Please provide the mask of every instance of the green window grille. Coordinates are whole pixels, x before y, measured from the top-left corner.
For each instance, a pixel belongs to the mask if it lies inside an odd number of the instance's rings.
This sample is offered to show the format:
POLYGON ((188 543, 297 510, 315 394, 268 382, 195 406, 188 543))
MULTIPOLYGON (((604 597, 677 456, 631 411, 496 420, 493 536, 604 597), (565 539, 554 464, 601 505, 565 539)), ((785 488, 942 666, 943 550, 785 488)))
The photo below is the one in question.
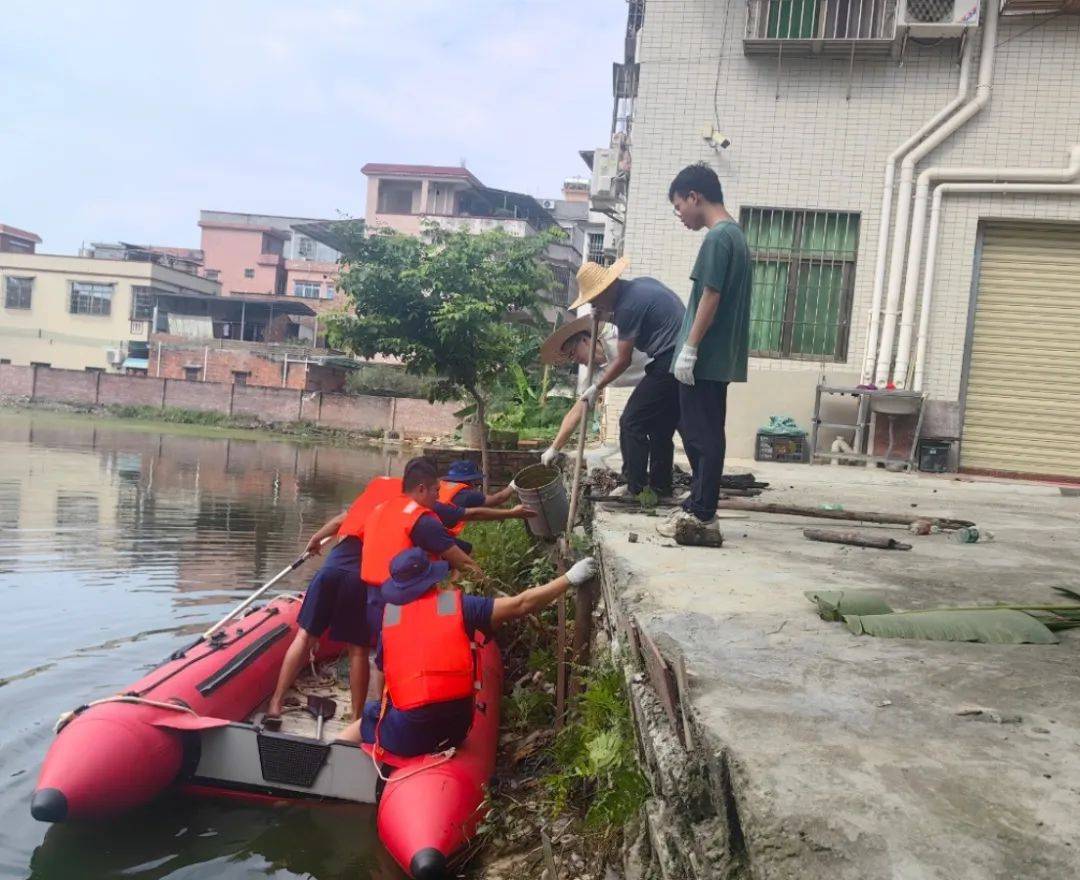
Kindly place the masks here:
POLYGON ((845 212, 743 207, 740 219, 754 259, 750 341, 751 354, 758 357, 837 361, 846 361, 851 307, 858 242, 859 214, 845 212))

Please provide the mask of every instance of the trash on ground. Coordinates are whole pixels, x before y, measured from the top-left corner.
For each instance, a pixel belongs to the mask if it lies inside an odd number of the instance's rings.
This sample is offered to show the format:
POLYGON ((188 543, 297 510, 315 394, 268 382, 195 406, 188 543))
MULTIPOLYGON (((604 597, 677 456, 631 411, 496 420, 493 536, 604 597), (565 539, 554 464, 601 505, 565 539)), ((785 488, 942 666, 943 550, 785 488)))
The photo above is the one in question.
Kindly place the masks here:
POLYGON ((769 417, 769 422, 760 428, 758 432, 764 434, 787 435, 805 433, 799 427, 793 418, 786 416, 778 416, 774 415, 769 417))
POLYGON ((963 707, 955 712, 957 716, 969 718, 975 720, 990 722, 998 724, 1013 724, 1022 722, 1022 717, 1018 714, 1005 714, 994 709, 983 707, 972 706, 970 707, 963 707))
POLYGON ((824 621, 840 622, 845 615, 855 615, 866 616, 892 613, 893 609, 878 595, 869 591, 857 590, 827 591, 805 591, 804 596, 817 605, 819 615, 824 621))
POLYGON ((890 550, 911 550, 913 545, 901 542, 894 538, 887 536, 809 528, 803 530, 804 537, 811 541, 840 544, 868 548, 890 550))
POLYGON ((973 526, 968 527, 962 528, 953 533, 952 539, 955 543, 964 544, 970 544, 980 542, 988 542, 994 539, 993 532, 973 526))
POLYGON ((955 610, 912 612, 870 615, 846 615, 843 620, 849 631, 856 635, 869 635, 877 637, 1000 644, 1057 644, 1060 640, 1049 628, 1030 614, 1015 610, 991 608, 986 610, 959 611, 955 610))

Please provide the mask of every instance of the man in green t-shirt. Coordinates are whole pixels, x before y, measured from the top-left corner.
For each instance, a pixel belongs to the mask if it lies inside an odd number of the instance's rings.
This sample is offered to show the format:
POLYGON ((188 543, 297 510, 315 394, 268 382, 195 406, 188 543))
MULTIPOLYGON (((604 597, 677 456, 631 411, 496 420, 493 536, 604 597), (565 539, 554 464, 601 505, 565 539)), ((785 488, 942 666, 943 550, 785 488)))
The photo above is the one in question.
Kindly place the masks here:
POLYGON ((751 256, 743 231, 724 207, 722 186, 715 172, 705 164, 695 164, 682 169, 669 186, 669 198, 676 214, 690 230, 707 229, 691 273, 692 286, 686 312, 675 346, 676 356, 671 369, 679 383, 681 417, 679 429, 693 471, 691 494, 666 528, 673 533, 677 518, 689 516, 714 527, 726 446, 725 429, 727 388, 730 382, 746 382, 747 374, 751 280, 751 256))

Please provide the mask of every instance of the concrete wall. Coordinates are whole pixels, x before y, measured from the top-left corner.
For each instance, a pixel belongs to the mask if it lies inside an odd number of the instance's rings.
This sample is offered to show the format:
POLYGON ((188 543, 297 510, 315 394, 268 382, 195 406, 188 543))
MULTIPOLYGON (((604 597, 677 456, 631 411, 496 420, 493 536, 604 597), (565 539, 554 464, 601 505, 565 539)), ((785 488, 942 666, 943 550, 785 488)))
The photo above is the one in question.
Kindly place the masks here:
POLYGON ((408 439, 445 437, 453 434, 459 421, 452 414, 461 407, 457 402, 430 404, 421 400, 302 391, 297 389, 249 386, 212 382, 200 382, 4 364, 0 364, 0 397, 20 398, 88 405, 135 405, 215 412, 243 417, 254 417, 266 422, 309 421, 326 427, 373 432, 395 431, 408 439))
MULTIPOLYGON (((635 274, 656 276, 685 298, 690 290, 688 277, 702 234, 687 231, 672 214, 666 191, 675 172, 692 161, 710 162, 723 182, 728 209, 737 217, 743 206, 859 212, 861 218, 847 364, 753 358, 748 391, 732 390, 728 436, 733 455, 749 449, 760 411, 771 410, 806 424, 812 412, 814 376, 823 370, 857 377, 865 351, 885 161, 891 151, 956 94, 958 44, 953 40, 926 47, 909 42, 902 64, 895 60, 839 57, 747 57, 743 52, 746 5, 738 0, 675 0, 648 4, 640 40, 640 87, 633 122, 632 177, 629 193, 625 248, 635 274), (730 148, 716 152, 701 139, 704 125, 715 125, 732 140, 730 148)), ((970 165, 1062 167, 1070 145, 1080 141, 1080 64, 1080 16, 1040 19, 1034 30, 1029 19, 1003 19, 998 39, 997 64, 991 101, 966 127, 931 154, 921 167, 970 165)), ((967 334, 976 233, 980 218, 1030 218, 1080 220, 1080 198, 973 196, 946 199, 929 339, 927 389, 932 399, 955 403, 959 398, 967 334)), ((614 434, 622 395, 614 394, 607 428, 614 434)))

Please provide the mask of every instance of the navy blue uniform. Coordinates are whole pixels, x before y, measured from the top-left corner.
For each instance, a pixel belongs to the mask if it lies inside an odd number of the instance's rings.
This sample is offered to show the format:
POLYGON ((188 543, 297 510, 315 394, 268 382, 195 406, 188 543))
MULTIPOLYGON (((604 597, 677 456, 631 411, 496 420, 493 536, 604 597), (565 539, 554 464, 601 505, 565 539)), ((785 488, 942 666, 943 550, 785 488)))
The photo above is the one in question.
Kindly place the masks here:
POLYGON ((338 543, 328 554, 324 562, 309 584, 298 618, 300 627, 317 638, 329 628, 330 639, 361 646, 371 646, 373 632, 366 610, 366 588, 359 578, 363 542, 357 537, 347 537, 338 543))
MULTIPOLYGON (((389 704, 380 725, 379 718, 381 706, 378 700, 367 701, 362 716, 361 735, 364 742, 374 743, 377 724, 379 745, 393 754, 408 757, 431 753, 462 744, 470 728, 473 712, 472 697, 430 704, 415 709, 400 711, 389 704)), ((462 595, 462 610, 465 627, 470 639, 475 639, 477 632, 490 636, 494 599, 489 597, 462 595)), ((376 664, 381 668, 381 643, 376 656, 376 664)))

